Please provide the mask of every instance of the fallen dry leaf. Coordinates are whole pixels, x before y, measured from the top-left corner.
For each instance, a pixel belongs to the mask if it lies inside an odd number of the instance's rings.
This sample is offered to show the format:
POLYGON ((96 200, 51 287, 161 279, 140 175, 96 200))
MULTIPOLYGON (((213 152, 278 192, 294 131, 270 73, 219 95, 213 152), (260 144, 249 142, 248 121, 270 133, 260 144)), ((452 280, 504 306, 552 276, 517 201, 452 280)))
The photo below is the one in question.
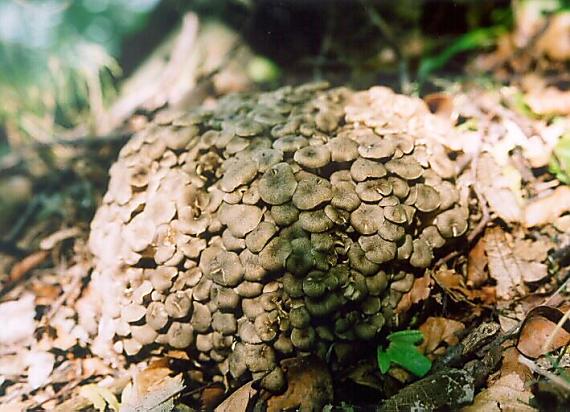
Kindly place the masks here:
POLYGON ((204 388, 201 392, 200 397, 200 405, 202 410, 214 410, 216 406, 220 404, 224 399, 225 391, 225 387, 221 384, 214 384, 204 388))
POLYGON ((517 349, 524 355, 533 359, 566 345, 570 344, 570 322, 566 321, 567 328, 561 327, 557 328, 557 323, 564 317, 564 312, 559 309, 545 306, 539 306, 528 313, 520 331, 517 345, 517 349), (554 333, 557 333, 552 339, 551 335, 554 333), (546 346, 549 341, 550 345, 546 346))
POLYGON ((541 90, 536 90, 527 94, 524 99, 526 103, 534 113, 541 115, 570 115, 570 91, 564 91, 552 86, 551 86, 541 90))
POLYGON ((257 395, 258 391, 252 387, 254 381, 250 381, 242 386, 231 395, 215 409, 215 412, 239 412, 248 410, 248 406, 251 400, 257 395))
POLYGON ((34 320, 35 310, 34 296, 31 294, 26 294, 16 301, 11 301, 0 304, 0 345, 9 345, 14 344, 32 337, 36 325, 34 320))
POLYGON ((474 304, 474 301, 479 300, 485 304, 493 304, 496 300, 494 287, 485 287, 478 289, 470 289, 466 286, 464 277, 453 270, 442 268, 432 274, 433 277, 437 284, 454 300, 458 302, 466 302, 470 304, 474 304))
POLYGON ((27 376, 28 383, 32 389, 37 389, 46 383, 53 369, 55 362, 55 357, 52 353, 36 350, 28 351, 25 357, 25 361, 28 366, 28 378, 27 376))
POLYGON ((170 411, 174 406, 174 397, 184 389, 182 374, 171 377, 172 371, 166 366, 167 360, 164 359, 151 365, 147 368, 137 373, 133 379, 133 383, 128 385, 124 389, 121 396, 121 412, 150 411, 170 411))
POLYGON ((488 274, 486 270, 488 262, 487 256, 485 252, 485 239, 481 238, 471 250, 468 255, 467 274, 467 285, 476 288, 484 284, 488 278, 488 274))
POLYGON ((511 245, 511 237, 499 227, 494 227, 486 230, 484 236, 486 244, 485 248, 489 263, 489 274, 497 283, 497 296, 504 299, 509 299, 517 295, 526 295, 527 289, 524 282, 535 282, 540 280, 547 276, 547 266, 542 263, 525 261, 515 254, 511 245))
POLYGON ((333 401, 333 387, 332 378, 324 361, 314 356, 300 357, 282 360, 281 365, 286 373, 288 385, 284 393, 270 397, 267 401, 267 407, 268 411, 295 410, 320 411, 327 404, 333 401))
POLYGON ((45 261, 49 254, 47 251, 41 250, 42 251, 37 251, 24 258, 19 262, 14 265, 10 272, 10 281, 14 282, 20 279, 31 270, 33 269, 45 261))
POLYGON ((528 204, 527 205, 524 212, 524 222, 526 227, 530 227, 544 225, 549 223, 553 223, 556 219, 564 213, 570 211, 570 186, 559 186, 549 195, 533 201, 528 204))
POLYGON ((443 341, 448 345, 456 345, 459 341, 457 335, 464 330, 465 327, 463 323, 442 317, 429 317, 419 328, 423 335, 424 339, 422 343, 419 347, 422 352, 426 354, 433 354, 443 341))
POLYGON ((528 383, 532 377, 528 368, 518 362, 518 353, 512 348, 505 350, 499 378, 476 396, 473 404, 462 409, 461 412, 477 412, 481 411, 502 412, 524 412, 537 411, 532 407, 528 405, 532 396, 528 383))
POLYGON ((478 158, 477 169, 477 180, 476 185, 478 190, 488 202, 490 209, 506 222, 519 222, 522 218, 522 209, 520 203, 520 199, 513 191, 510 182, 502 176, 502 170, 490 153, 484 153, 478 158))
POLYGON ((427 270, 423 277, 415 279, 412 287, 410 291, 403 295, 398 304, 395 310, 396 313, 406 313, 410 309, 412 305, 417 303, 428 298, 430 294, 431 288, 431 278, 427 270))

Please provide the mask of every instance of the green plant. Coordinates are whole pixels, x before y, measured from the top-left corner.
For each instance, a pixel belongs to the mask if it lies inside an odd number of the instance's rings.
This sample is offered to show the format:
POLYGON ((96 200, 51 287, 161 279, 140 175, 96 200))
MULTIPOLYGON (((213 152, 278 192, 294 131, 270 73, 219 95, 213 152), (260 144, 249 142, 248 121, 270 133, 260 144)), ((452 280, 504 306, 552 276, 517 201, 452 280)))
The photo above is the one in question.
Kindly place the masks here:
POLYGON ((421 353, 416 345, 423 340, 423 334, 418 330, 406 330, 390 334, 387 338, 389 342, 388 346, 385 350, 381 345, 377 349, 377 359, 380 370, 383 374, 387 373, 393 363, 407 370, 416 376, 421 377, 425 376, 431 368, 431 360, 421 353))
POLYGON ((554 148, 549 165, 550 172, 555 175, 557 179, 566 184, 570 184, 570 135, 562 136, 554 148))

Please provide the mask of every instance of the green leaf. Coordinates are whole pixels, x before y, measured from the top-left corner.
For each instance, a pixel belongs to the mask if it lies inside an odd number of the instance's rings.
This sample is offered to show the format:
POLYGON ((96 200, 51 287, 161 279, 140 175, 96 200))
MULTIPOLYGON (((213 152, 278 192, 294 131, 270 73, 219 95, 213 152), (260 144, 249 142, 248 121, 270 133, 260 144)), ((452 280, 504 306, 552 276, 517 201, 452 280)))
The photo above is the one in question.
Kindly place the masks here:
POLYGON ((423 339, 423 333, 418 330, 403 330, 405 331, 400 331, 392 333, 387 337, 389 341, 396 343, 396 342, 413 344, 420 343, 423 339))
POLYGON ((570 184, 570 135, 566 135, 559 140, 553 150, 552 156, 550 160, 549 168, 550 172, 554 174, 558 180, 566 184, 570 184))
POLYGON ((451 58, 462 52, 488 46, 494 44, 498 36, 506 31, 506 28, 501 26, 493 26, 495 27, 482 28, 473 30, 459 37, 449 46, 436 56, 429 57, 422 59, 418 72, 418 77, 420 82, 424 81, 429 74, 436 70, 440 69, 446 65, 451 58))
POLYGON ((392 362, 397 364, 418 377, 424 377, 431 368, 431 360, 422 354, 417 347, 409 344, 403 343, 392 342, 388 349, 388 354, 392 362))
POLYGON ((385 351, 383 349, 381 346, 378 346, 377 351, 377 357, 378 365, 382 374, 383 374, 387 373, 390 367, 391 362, 389 354, 385 351))
POLYGON ((382 374, 387 373, 392 363, 394 363, 419 377, 424 377, 431 368, 431 363, 430 359, 423 355, 415 345, 423 340, 423 334, 417 330, 408 330, 391 333, 388 337, 389 343, 387 350, 379 346, 377 349, 377 358, 378 366, 382 374))

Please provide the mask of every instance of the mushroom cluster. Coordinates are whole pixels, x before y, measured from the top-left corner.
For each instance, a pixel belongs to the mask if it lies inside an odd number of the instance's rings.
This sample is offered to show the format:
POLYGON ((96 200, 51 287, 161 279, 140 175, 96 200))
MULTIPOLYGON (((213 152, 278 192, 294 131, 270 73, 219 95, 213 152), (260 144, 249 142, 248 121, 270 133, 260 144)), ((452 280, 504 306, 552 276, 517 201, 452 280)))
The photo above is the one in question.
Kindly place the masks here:
POLYGON ((191 351, 200 362, 214 364, 222 375, 237 379, 247 376, 259 377, 265 389, 278 390, 286 383, 279 359, 309 352, 325 356, 332 343, 374 339, 395 324, 394 310, 402 295, 409 291, 416 277, 434 261, 434 251, 468 231, 468 213, 454 182, 457 167, 445 142, 452 131, 432 115, 421 100, 399 95, 382 86, 359 92, 345 88, 329 89, 325 83, 313 83, 295 87, 285 87, 269 93, 232 95, 222 98, 214 109, 160 113, 147 128, 134 136, 122 150, 118 160, 111 169, 109 189, 92 223, 90 246, 97 262, 94 277, 105 288, 106 298, 115 304, 103 315, 113 331, 114 348, 131 356, 153 349, 173 348, 191 351))

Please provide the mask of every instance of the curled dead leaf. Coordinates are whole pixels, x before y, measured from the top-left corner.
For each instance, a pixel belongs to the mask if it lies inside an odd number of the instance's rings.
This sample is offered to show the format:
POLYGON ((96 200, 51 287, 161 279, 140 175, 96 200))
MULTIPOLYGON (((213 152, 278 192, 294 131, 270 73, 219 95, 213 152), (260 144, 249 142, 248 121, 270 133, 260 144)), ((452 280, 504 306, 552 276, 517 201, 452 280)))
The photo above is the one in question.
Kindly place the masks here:
POLYGON ((478 287, 484 284, 488 278, 488 273, 486 269, 488 262, 487 256, 485 252, 485 239, 481 238, 471 250, 468 255, 467 276, 467 285, 471 287, 478 287))
POLYGON ((465 329, 465 327, 463 323, 450 319, 442 317, 429 317, 419 328, 423 335, 424 339, 422 343, 419 347, 424 354, 434 354, 443 341, 448 345, 456 345, 459 341, 457 335, 465 329))
POLYGON ((432 274, 432 275, 437 284, 456 302, 465 302, 472 305, 475 305, 475 301, 480 301, 484 304, 493 304, 496 300, 495 291, 495 287, 483 287, 479 289, 470 289, 466 286, 464 276, 452 270, 445 268, 441 268, 432 274))
POLYGON ((525 356, 533 359, 566 345, 570 344, 570 321, 565 316, 565 312, 557 308, 546 306, 538 306, 530 311, 523 322, 518 336, 517 349, 525 356))
POLYGON ((560 216, 564 213, 570 211, 570 186, 558 186, 551 194, 531 202, 526 207, 524 213, 524 222, 527 227, 539 226, 545 224, 552 223, 560 216))
POLYGON ((523 259, 519 256, 515 254, 512 245, 512 237, 499 227, 494 227, 486 230, 484 237, 486 244, 485 250, 489 261, 489 274, 497 283, 497 296, 504 299, 510 299, 517 295, 525 296, 528 290, 524 282, 536 282, 541 280, 548 275, 547 266, 539 262, 530 262, 523 259))
POLYGON ((412 305, 417 303, 428 298, 430 294, 432 281, 428 271, 426 271, 423 277, 415 279, 412 287, 410 291, 403 295, 398 304, 395 310, 396 313, 406 313, 410 309, 412 305))

